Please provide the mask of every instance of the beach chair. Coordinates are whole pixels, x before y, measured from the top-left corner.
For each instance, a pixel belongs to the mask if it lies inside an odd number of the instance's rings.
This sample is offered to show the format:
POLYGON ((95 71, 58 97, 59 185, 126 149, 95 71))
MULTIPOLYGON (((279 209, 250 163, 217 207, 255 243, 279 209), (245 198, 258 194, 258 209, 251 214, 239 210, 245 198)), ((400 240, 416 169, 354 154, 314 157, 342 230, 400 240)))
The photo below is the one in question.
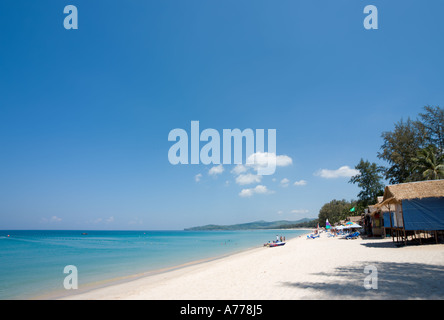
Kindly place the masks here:
POLYGON ((348 240, 349 239, 357 239, 360 234, 359 232, 355 232, 353 233, 348 235, 344 238, 348 240))

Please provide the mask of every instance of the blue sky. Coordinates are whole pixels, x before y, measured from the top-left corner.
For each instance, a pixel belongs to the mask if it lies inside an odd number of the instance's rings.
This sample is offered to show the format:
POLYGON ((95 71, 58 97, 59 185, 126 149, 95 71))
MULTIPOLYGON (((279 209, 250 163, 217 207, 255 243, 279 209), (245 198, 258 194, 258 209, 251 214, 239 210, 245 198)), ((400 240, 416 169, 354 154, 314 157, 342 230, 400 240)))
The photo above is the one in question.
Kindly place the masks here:
POLYGON ((317 217, 320 206, 333 199, 355 199, 359 189, 348 182, 351 171, 340 167, 353 168, 362 158, 382 164, 376 156, 382 143, 381 133, 392 129, 394 123, 402 118, 415 117, 425 105, 444 105, 443 13, 444 3, 440 0, 418 1, 337 0, 268 1, 263 0, 225 1, 89 1, 71 0, 43 1, 2 0, 0 8, 0 229, 180 229, 196 225, 241 223, 256 220, 296 220, 306 217, 317 217), (223 165, 223 172, 210 165, 171 165, 168 160, 168 133, 176 127, 189 131, 192 120, 199 120, 201 129, 277 129, 277 153, 292 161, 277 168, 275 175, 256 178, 252 169, 241 179, 233 170, 235 165, 223 165), (378 7, 379 30, 365 30, 363 8, 370 4, 378 7), (79 24, 78 30, 65 30, 63 25, 65 5, 77 5, 79 24))

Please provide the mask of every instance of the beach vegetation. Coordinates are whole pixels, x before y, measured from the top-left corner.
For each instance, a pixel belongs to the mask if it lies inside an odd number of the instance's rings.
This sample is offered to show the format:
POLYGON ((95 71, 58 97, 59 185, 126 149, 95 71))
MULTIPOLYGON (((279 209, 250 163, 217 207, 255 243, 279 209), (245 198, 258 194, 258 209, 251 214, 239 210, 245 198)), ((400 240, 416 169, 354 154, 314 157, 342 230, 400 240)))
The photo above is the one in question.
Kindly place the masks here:
POLYGON ((444 109, 437 106, 434 107, 430 106, 424 106, 424 113, 419 113, 419 117, 418 124, 419 128, 424 132, 426 139, 426 144, 432 145, 436 147, 437 154, 442 155, 444 154, 444 109))
POLYGON ((357 184, 361 190, 358 195, 358 204, 364 208, 377 202, 377 196, 383 195, 384 187, 382 180, 383 179, 382 175, 384 168, 380 166, 375 163, 371 163, 367 160, 363 161, 362 157, 360 161, 354 168, 360 173, 350 178, 349 183, 357 184))
POLYGON ((318 219, 320 226, 324 227, 327 218, 331 225, 340 222, 338 221, 344 220, 348 217, 356 214, 360 214, 363 208, 361 206, 356 200, 347 201, 346 199, 338 200, 335 199, 327 203, 322 206, 319 212, 318 219), (356 210, 350 211, 353 207, 356 210))
POLYGON ((402 183, 408 181, 413 171, 413 163, 412 159, 416 156, 417 151, 420 149, 424 142, 424 136, 422 131, 417 127, 415 122, 408 118, 407 121, 401 120, 395 124, 394 131, 382 132, 383 144, 381 147, 382 151, 377 153, 378 158, 386 161, 390 165, 384 169, 385 177, 392 184, 402 183))
POLYGON ((438 106, 425 106, 422 113, 419 114, 416 120, 412 120, 409 118, 405 121, 402 119, 396 123, 393 131, 382 132, 383 143, 381 147, 381 151, 377 153, 378 158, 387 162, 388 166, 384 168, 384 172, 385 178, 392 184, 416 181, 439 179, 443 177, 442 171, 444 164, 444 110, 438 106))
POLYGON ((418 150, 416 157, 412 158, 413 164, 413 172, 412 176, 414 180, 431 180, 444 179, 444 155, 437 156, 437 151, 435 146, 429 145, 428 147, 418 150))

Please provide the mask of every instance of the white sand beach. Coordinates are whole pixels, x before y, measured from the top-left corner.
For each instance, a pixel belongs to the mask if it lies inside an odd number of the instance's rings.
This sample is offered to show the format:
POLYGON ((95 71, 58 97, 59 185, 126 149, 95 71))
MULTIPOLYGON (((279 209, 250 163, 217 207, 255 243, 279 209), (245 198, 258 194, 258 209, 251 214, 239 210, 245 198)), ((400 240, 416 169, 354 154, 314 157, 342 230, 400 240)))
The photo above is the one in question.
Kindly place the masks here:
POLYGON ((444 299, 444 244, 431 245, 396 247, 391 239, 365 239, 348 240, 327 237, 325 233, 319 238, 307 240, 305 236, 287 241, 285 246, 272 248, 262 247, 246 251, 226 257, 192 265, 118 284, 113 285, 66 297, 64 299, 188 299, 194 300, 219 299, 235 300, 242 299, 410 299, 444 299), (365 266, 374 266, 377 270, 377 289, 365 289, 364 280, 369 274, 364 273, 365 266))

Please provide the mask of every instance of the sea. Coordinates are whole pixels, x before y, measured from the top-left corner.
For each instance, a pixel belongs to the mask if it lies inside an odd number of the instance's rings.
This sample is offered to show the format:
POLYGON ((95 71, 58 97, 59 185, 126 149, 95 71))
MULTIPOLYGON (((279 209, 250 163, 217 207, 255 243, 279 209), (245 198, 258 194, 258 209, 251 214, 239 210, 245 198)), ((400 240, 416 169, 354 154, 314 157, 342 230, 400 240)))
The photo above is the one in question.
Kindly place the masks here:
MULTIPOLYGON (((277 235, 289 239, 307 234, 306 230, 286 230, 203 231, 126 231, 38 230, 0 230, 0 300, 31 299, 55 299, 84 290, 102 286, 158 272, 168 270, 188 264, 214 259, 252 248, 263 247, 264 243, 276 240, 277 235), (77 276, 78 289, 66 289, 64 283, 74 284, 72 268, 64 270, 68 266, 74 266, 77 276)), ((264 250, 274 250, 280 248, 264 248, 264 250)))

